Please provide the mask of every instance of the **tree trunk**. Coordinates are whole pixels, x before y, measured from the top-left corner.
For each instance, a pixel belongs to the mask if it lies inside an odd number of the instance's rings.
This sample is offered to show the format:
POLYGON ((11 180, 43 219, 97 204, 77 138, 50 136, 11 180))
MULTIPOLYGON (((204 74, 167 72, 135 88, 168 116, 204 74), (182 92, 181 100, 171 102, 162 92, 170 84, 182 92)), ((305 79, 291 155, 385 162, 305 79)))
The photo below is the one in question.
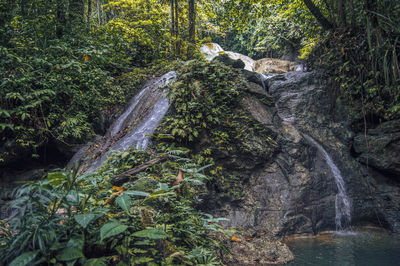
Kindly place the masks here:
POLYGON ((378 20, 376 14, 372 12, 376 12, 377 11, 376 4, 376 0, 364 0, 364 2, 365 8, 367 12, 367 16, 370 18, 373 28, 376 28, 378 25, 378 20))
POLYGON ((174 41, 175 35, 175 19, 174 4, 174 0, 169 0, 171 1, 170 3, 171 25, 171 53, 174 54, 175 54, 175 39, 174 41))
POLYGON ((175 51, 177 56, 181 55, 180 54, 180 48, 179 31, 179 15, 178 0, 175 0, 175 32, 176 46, 175 51))
POLYGON ((87 22, 90 28, 90 22, 92 10, 92 1, 90 0, 88 0, 88 7, 87 18, 87 22))
POLYGON ((337 3, 338 6, 337 7, 339 23, 338 23, 340 27, 344 28, 345 26, 346 28, 346 17, 344 5, 345 0, 338 0, 337 3))
POLYGON ((333 27, 332 23, 326 18, 324 16, 319 9, 312 1, 313 0, 303 0, 303 1, 309 10, 326 31, 327 30, 332 29, 333 27))
POLYGON ((164 156, 157 157, 149 161, 144 163, 124 172, 119 174, 112 179, 111 182, 112 185, 119 186, 127 182, 131 179, 131 176, 140 172, 141 172, 154 165, 162 162, 168 159, 168 155, 162 155, 164 156))
POLYGON ((194 0, 189 0, 189 9, 188 7, 189 13, 189 35, 188 54, 188 58, 191 58, 193 55, 196 43, 195 23, 196 15, 196 9, 194 0))
POLYGON ((69 0, 69 12, 70 22, 78 21, 82 22, 83 21, 84 13, 84 1, 82 0, 69 0))
POLYGON ((65 7, 63 1, 64 0, 57 0, 56 3, 56 37, 58 38, 62 38, 64 33, 64 31, 66 24, 66 20, 65 7))
POLYGON ((21 16, 25 17, 26 15, 26 8, 27 0, 21 0, 20 3, 20 12, 21 16))
POLYGON ((352 0, 349 1, 351 13, 351 23, 350 27, 353 29, 355 28, 356 24, 356 20, 354 8, 354 1, 352 0))

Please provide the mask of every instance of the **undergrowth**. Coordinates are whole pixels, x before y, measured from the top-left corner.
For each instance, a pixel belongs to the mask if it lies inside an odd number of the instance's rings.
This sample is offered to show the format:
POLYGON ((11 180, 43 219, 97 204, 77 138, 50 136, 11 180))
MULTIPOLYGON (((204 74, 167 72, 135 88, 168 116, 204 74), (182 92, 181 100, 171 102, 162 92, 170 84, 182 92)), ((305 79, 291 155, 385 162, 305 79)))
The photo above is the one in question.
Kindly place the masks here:
POLYGON ((131 150, 121 153, 115 153, 96 173, 78 175, 74 172, 61 171, 49 173, 45 179, 24 186, 17 190, 13 208, 14 215, 6 222, 2 224, 0 238, 0 261, 5 265, 48 264, 77 265, 219 265, 218 255, 223 247, 216 239, 218 235, 225 232, 217 223, 222 220, 196 210, 196 204, 200 203, 205 181, 211 177, 203 173, 208 165, 200 166, 187 157, 185 149, 167 149, 168 161, 153 166, 131 178, 132 182, 126 183, 121 187, 112 187, 110 182, 113 177, 131 167, 141 164, 156 156, 147 152, 131 150), (185 178, 178 184, 173 184, 179 169, 183 170, 185 178))

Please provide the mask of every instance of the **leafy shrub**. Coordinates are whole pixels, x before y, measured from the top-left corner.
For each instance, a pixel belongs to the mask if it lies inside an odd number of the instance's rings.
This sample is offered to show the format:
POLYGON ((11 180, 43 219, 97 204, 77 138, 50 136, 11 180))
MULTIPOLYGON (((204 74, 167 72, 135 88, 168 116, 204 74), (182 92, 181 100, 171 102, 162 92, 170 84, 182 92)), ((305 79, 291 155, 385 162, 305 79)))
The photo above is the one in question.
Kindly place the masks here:
POLYGON ((11 265, 25 265, 29 263, 96 265, 175 265, 179 264, 194 265, 201 263, 209 265, 218 265, 217 250, 222 247, 217 241, 210 237, 210 233, 223 232, 217 222, 221 220, 196 210, 194 204, 197 195, 203 185, 203 181, 210 178, 202 173, 205 168, 194 163, 184 155, 183 151, 169 151, 169 160, 135 176, 132 180, 144 178, 151 176, 157 181, 156 187, 149 192, 132 190, 136 183, 128 183, 121 187, 112 187, 109 182, 115 175, 122 172, 133 162, 140 163, 154 156, 148 153, 131 150, 127 152, 114 154, 97 173, 77 175, 72 172, 59 172, 49 173, 46 179, 22 187, 16 193, 17 198, 13 205, 15 216, 9 221, 10 225, 6 235, 0 235, 0 260, 11 265), (179 168, 185 171, 185 179, 176 186, 169 185, 175 180, 179 168))
MULTIPOLYGON (((260 124, 253 118, 249 114, 242 105, 245 100, 245 93, 248 89, 248 82, 240 75, 240 70, 234 69, 221 63, 215 62, 210 63, 201 61, 191 61, 180 69, 180 74, 177 81, 174 85, 169 94, 169 98, 173 103, 171 112, 163 121, 159 128, 159 133, 168 134, 174 137, 178 143, 188 145, 195 143, 200 143, 202 138, 206 138, 211 143, 212 149, 227 150, 232 150, 234 145, 242 142, 237 140, 243 140, 255 135, 264 136, 268 134, 260 124)), ((242 145, 240 149, 246 150, 246 147, 242 145)))

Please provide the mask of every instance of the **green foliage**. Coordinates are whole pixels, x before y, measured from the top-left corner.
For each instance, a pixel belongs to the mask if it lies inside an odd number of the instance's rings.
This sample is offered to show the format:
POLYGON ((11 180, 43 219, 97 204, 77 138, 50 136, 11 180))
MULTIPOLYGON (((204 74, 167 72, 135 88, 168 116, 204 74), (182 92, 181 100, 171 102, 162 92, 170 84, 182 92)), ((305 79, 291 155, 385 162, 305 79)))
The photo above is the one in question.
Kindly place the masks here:
MULTIPOLYGON (((74 15, 68 8, 67 1, 36 1, 27 0, 10 6, 9 1, 0 1, 0 12, 7 15, 1 19, 0 38, 0 145, 8 148, 0 150, 0 163, 8 163, 9 158, 21 156, 31 152, 53 140, 69 145, 86 142, 96 134, 103 134, 106 126, 135 92, 151 71, 143 67, 144 63, 150 63, 164 55, 167 46, 165 12, 161 7, 154 2, 147 11, 141 9, 146 1, 142 1, 139 6, 124 6, 122 1, 109 1, 106 12, 120 12, 121 16, 110 21, 104 26, 88 24, 79 19, 63 22, 64 33, 58 37, 54 25, 59 25, 56 2, 60 2, 65 16, 74 15), (135 31, 135 34, 122 34, 121 27, 125 33, 135 31)), ((97 12, 104 12, 103 7, 97 5, 97 12)))
POLYGON ((245 111, 241 108, 244 101, 244 93, 248 89, 246 80, 240 75, 240 71, 229 67, 217 62, 209 63, 201 61, 189 61, 181 70, 180 76, 169 93, 169 97, 173 104, 173 109, 170 115, 165 118, 160 126, 160 133, 169 134, 175 138, 178 143, 189 145, 195 142, 199 142, 203 137, 208 137, 211 142, 213 147, 222 150, 232 150, 236 140, 243 139, 255 134, 263 135, 262 127, 245 111))
MULTIPOLYGON (((238 70, 218 62, 188 61, 181 69, 177 80, 169 92, 169 96, 172 106, 171 110, 163 120, 158 128, 156 133, 157 141, 163 145, 170 142, 185 146, 197 152, 193 159, 197 162, 211 164, 217 159, 216 164, 226 164, 230 169, 237 166, 233 163, 227 163, 230 154, 240 154, 243 158, 250 157, 265 158, 266 161, 272 154, 276 146, 273 133, 253 118, 247 110, 248 83, 238 70)), ((220 165, 210 171, 214 177, 209 183, 218 188, 218 196, 231 198, 233 200, 238 200, 243 196, 242 179, 228 173, 220 165)))
POLYGON ((146 64, 167 54, 170 43, 168 24, 168 11, 163 6, 161 2, 156 0, 140 0, 136 1, 124 0, 112 0, 105 6, 107 10, 112 10, 119 13, 119 16, 108 23, 107 28, 113 39, 117 41, 119 45, 123 45, 126 52, 126 56, 135 63, 146 64))
POLYGON ((399 68, 400 52, 399 45, 400 31, 392 25, 400 23, 399 17, 400 13, 400 4, 394 1, 376 1, 375 5, 368 8, 375 8, 375 10, 367 10, 365 5, 360 4, 354 12, 353 23, 353 28, 337 30, 325 36, 309 56, 314 68, 323 70, 330 81, 334 93, 343 97, 350 103, 352 116, 355 122, 356 130, 361 130, 364 126, 369 127, 384 121, 400 118, 400 72, 399 68))
POLYGON ((24 186, 16 192, 16 199, 13 205, 15 215, 9 222, 12 234, 0 235, 0 261, 17 265, 37 264, 102 265, 114 265, 118 263, 125 265, 153 263, 155 265, 196 265, 200 263, 214 265, 219 263, 216 252, 221 247, 220 243, 209 237, 210 232, 224 232, 217 223, 222 219, 216 219, 195 209, 194 200, 204 189, 203 180, 211 178, 201 173, 204 169, 187 158, 184 151, 169 151, 170 159, 163 163, 152 167, 134 177, 133 180, 152 176, 157 182, 157 186, 149 193, 132 190, 134 183, 128 183, 121 187, 111 187, 110 181, 114 176, 132 166, 131 162, 141 162, 154 157, 150 153, 132 150, 127 152, 114 154, 97 173, 77 175, 72 172, 56 172, 48 174, 47 178, 24 186), (185 169, 185 182, 177 186, 169 186, 175 179, 178 169, 185 169))
POLYGON ((280 57, 286 55, 295 55, 297 51, 307 45, 310 39, 314 38, 320 32, 320 27, 314 18, 301 0, 291 1, 282 0, 280 1, 261 1, 257 0, 249 1, 235 1, 225 1, 214 4, 214 12, 218 15, 214 22, 223 26, 224 36, 220 37, 216 36, 215 40, 229 50, 242 53, 254 58, 273 57, 280 57))

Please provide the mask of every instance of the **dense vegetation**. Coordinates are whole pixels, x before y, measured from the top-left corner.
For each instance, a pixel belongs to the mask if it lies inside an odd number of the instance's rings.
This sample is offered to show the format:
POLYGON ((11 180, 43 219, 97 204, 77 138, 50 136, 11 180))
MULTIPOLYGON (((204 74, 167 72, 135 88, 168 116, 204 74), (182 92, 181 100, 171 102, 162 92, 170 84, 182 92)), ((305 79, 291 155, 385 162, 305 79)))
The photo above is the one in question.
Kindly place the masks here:
POLYGON ((400 5, 398 1, 381 0, 317 1, 305 0, 285 1, 265 1, 254 0, 250 1, 223 1, 217 10, 219 23, 225 27, 227 36, 224 43, 227 48, 257 57, 274 56, 285 56, 294 60, 298 54, 301 58, 308 59, 308 64, 311 69, 322 71, 330 82, 333 94, 342 96, 349 102, 351 113, 356 124, 365 122, 365 127, 372 127, 383 121, 398 119, 400 115, 400 69, 399 65, 400 51, 399 41, 400 37, 400 5), (248 27, 243 27, 245 21, 248 27))
POLYGON ((146 79, 172 69, 179 71, 179 79, 170 91, 171 109, 154 136, 157 144, 152 152, 131 150, 113 155, 98 172, 84 175, 60 170, 51 172, 41 181, 22 187, 16 194, 15 215, 11 220, 0 224, 0 261, 5 264, 16 265, 32 263, 45 264, 124 265, 219 264, 218 254, 223 248, 218 220, 199 210, 211 182, 223 196, 235 201, 242 196, 239 177, 226 173, 217 160, 234 151, 250 157, 254 154, 266 159, 274 152, 275 143, 271 132, 267 132, 242 109, 248 88, 239 71, 219 63, 205 63, 196 52, 203 42, 212 40, 231 50, 257 58, 269 56, 306 60, 309 68, 321 71, 330 82, 331 92, 347 102, 356 129, 371 127, 383 121, 400 118, 400 30, 400 2, 391 0, 294 1, 246 0, 212 1, 176 0, 24 0, 18 1, 0 0, 0 167, 29 158, 41 160, 40 148, 56 143, 69 149, 105 133, 106 129, 146 79), (167 160, 132 177, 134 181, 119 187, 111 187, 111 180, 125 171, 157 156, 168 156, 167 160), (172 185, 180 170, 185 171, 185 180, 172 185), (259 156, 258 151, 269 151, 259 156))
POLYGON ((204 182, 211 177, 201 174, 208 165, 202 167, 187 157, 185 149, 171 150, 164 146, 168 160, 152 167, 134 177, 138 181, 128 183, 121 187, 111 186, 111 178, 134 166, 139 165, 153 158, 151 153, 131 150, 113 155, 97 173, 78 175, 74 172, 50 172, 46 179, 23 187, 17 191, 17 199, 14 203, 15 216, 10 221, 11 227, 0 226, 5 237, 1 239, 0 254, 0 261, 8 265, 24 265, 30 263, 97 265, 137 265, 141 264, 152 265, 213 265, 218 263, 217 252, 222 246, 210 237, 212 232, 214 238, 222 231, 217 222, 222 219, 215 219, 210 215, 198 211, 194 208, 202 201, 202 194, 205 190, 204 182), (172 186, 179 169, 185 172, 185 179, 178 184, 172 186))

